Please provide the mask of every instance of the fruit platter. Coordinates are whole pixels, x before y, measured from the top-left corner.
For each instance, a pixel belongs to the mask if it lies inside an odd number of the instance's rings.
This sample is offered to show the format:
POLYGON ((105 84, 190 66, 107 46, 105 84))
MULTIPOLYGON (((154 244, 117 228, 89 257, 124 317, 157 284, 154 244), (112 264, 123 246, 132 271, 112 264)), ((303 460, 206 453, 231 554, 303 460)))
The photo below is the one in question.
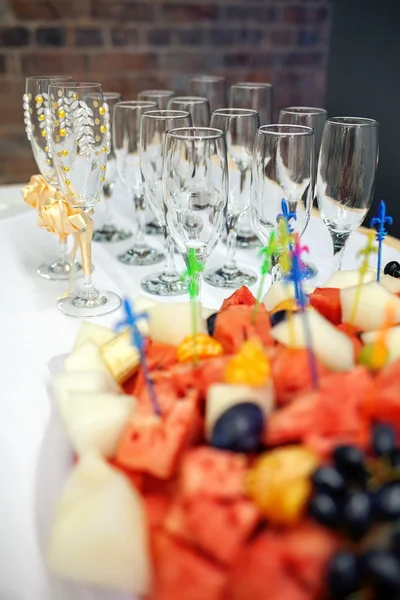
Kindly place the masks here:
POLYGON ((52 420, 47 434, 65 442, 67 450, 64 471, 45 444, 43 454, 54 478, 61 476, 55 498, 43 497, 44 481, 38 480, 38 517, 44 560, 56 587, 70 590, 68 595, 55 593, 53 598, 166 600, 399 600, 400 596, 400 282, 398 266, 388 264, 378 283, 375 270, 368 269, 360 282, 360 271, 339 271, 307 296, 307 307, 300 311, 292 285, 283 281, 272 284, 259 305, 248 287, 240 288, 224 301, 217 312, 198 308, 196 333, 191 328, 193 306, 188 303, 159 304, 143 298, 132 299, 136 312, 146 313, 138 326, 144 342, 144 356, 133 343, 130 329, 115 330, 83 322, 71 352, 53 365, 50 388, 57 424, 52 420), (309 335, 302 325, 306 313, 309 335))

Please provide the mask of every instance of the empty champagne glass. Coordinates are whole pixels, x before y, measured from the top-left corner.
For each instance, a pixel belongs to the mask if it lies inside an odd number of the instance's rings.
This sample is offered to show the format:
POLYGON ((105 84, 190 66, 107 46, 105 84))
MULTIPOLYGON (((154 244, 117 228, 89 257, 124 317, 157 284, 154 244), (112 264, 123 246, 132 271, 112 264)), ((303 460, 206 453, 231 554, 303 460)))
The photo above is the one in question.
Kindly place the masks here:
POLYGON ((209 102, 211 112, 222 107, 226 106, 226 85, 225 78, 221 76, 207 75, 200 75, 189 78, 189 95, 195 96, 206 97, 209 102))
MULTIPOLYGON (((145 111, 141 118, 140 139, 140 155, 141 169, 148 194, 150 206, 159 222, 165 225, 164 200, 162 185, 162 180, 164 153, 164 145, 165 135, 168 130, 180 126, 191 126, 191 118, 189 113, 185 111, 161 110, 145 111)), ((175 267, 174 241, 166 230, 165 232, 166 260, 165 266, 162 272, 149 275, 142 280, 141 285, 142 289, 151 294, 163 296, 173 296, 182 294, 186 292, 187 286, 181 279, 175 267)))
POLYGON ((235 288, 245 285, 253 285, 256 281, 258 276, 255 272, 238 267, 236 260, 236 243, 239 220, 250 206, 250 179, 254 140, 259 126, 259 117, 257 111, 246 109, 227 108, 214 111, 211 118, 211 126, 224 131, 225 135, 228 160, 229 186, 226 227, 227 231, 227 258, 225 264, 216 270, 206 272, 203 279, 212 286, 223 288, 235 288))
MULTIPOLYGON (((173 90, 163 89, 151 89, 149 90, 144 90, 138 94, 138 100, 147 101, 151 101, 156 103, 156 108, 163 110, 167 109, 169 100, 175 96, 175 92, 173 90)), ((151 222, 147 223, 146 228, 146 233, 149 235, 164 235, 163 225, 157 221, 156 217, 151 222)), ((147 196, 147 189, 146 194, 147 196)))
POLYGON ((138 100, 144 101, 155 102, 158 109, 162 110, 167 109, 167 106, 170 99, 175 96, 175 92, 173 90, 163 89, 151 89, 142 91, 138 95, 138 100))
MULTIPOLYGON (((226 215, 228 200, 228 180, 225 135, 223 131, 215 128, 190 127, 169 130, 166 135, 163 180, 166 225, 169 234, 174 240, 180 252, 187 262, 189 249, 195 249, 197 259, 202 265, 220 240, 226 223, 226 215)), ((200 273, 196 272, 198 284, 200 283, 200 273)))
MULTIPOLYGON (((104 223, 102 227, 94 231, 93 236, 93 241, 105 243, 112 242, 123 241, 131 237, 132 233, 128 230, 118 228, 113 222, 110 205, 110 200, 112 199, 114 187, 118 177, 115 152, 113 142, 111 142, 111 149, 107 161, 107 167, 103 189, 104 205, 104 223)), ((112 117, 115 105, 122 100, 122 95, 117 92, 103 92, 104 98, 108 105, 111 117, 112 117)))
POLYGON ((208 99, 204 97, 188 96, 176 96, 168 101, 168 109, 175 110, 183 110, 190 113, 192 120, 193 126, 200 127, 208 127, 210 123, 210 109, 208 99))
MULTIPOLYGON (((316 199, 316 172, 318 161, 319 153, 324 126, 327 116, 327 112, 324 108, 304 107, 294 107, 281 108, 280 113, 279 123, 288 124, 301 125, 311 127, 314 131, 315 153, 315 169, 314 188, 313 199, 316 199)), ((303 278, 308 279, 313 278, 318 274, 318 268, 314 265, 303 263, 302 268, 303 278)))
POLYGON ((121 180, 133 201, 136 217, 136 230, 134 238, 134 245, 128 250, 116 258, 124 264, 144 266, 161 262, 164 258, 163 253, 148 245, 145 239, 145 203, 143 179, 141 172, 139 152, 140 140, 140 130, 141 116, 145 111, 156 108, 155 102, 139 101, 126 101, 116 104, 114 109, 113 128, 113 138, 118 172, 121 180))
MULTIPOLYGON (((256 110, 258 112, 261 126, 272 123, 273 103, 273 87, 271 83, 248 82, 240 82, 231 86, 229 98, 229 106, 236 108, 244 108, 256 110)), ((259 240, 253 229, 251 220, 250 209, 248 209, 241 219, 237 239, 237 245, 241 248, 245 249, 255 247, 259 245, 259 240)))
MULTIPOLYGON (((268 125, 260 128, 257 133, 254 149, 252 168, 251 195, 251 210, 254 227, 263 245, 267 245, 271 231, 276 230, 277 223, 282 216, 282 199, 287 200, 288 210, 297 217, 289 222, 294 231, 301 235, 307 227, 310 218, 313 201, 314 153, 314 131, 309 127, 290 125, 268 125)), ((274 263, 272 274, 273 281, 279 279, 281 274, 278 265, 274 263)))
POLYGON ((334 258, 333 263, 333 271, 340 270, 345 246, 350 236, 362 223, 371 205, 373 198, 377 166, 378 162, 379 142, 378 122, 372 119, 353 117, 338 117, 327 119, 323 133, 318 166, 317 179, 317 198, 320 214, 332 237, 334 258))
MULTIPOLYGON (((51 83, 66 82, 73 79, 69 76, 54 75, 50 76, 27 77, 26 82, 26 90, 23 97, 24 119, 27 136, 30 142, 36 163, 41 174, 49 185, 59 189, 59 181, 52 160, 49 155, 46 137, 46 129, 45 112, 48 106, 48 88, 51 83)), ((68 254, 67 241, 59 242, 59 257, 50 264, 41 265, 36 272, 45 279, 56 280, 65 280, 70 277, 72 263, 68 254)), ((75 273, 81 271, 82 267, 79 262, 75 261, 75 273)))
POLYGON ((110 120, 109 109, 104 99, 101 85, 96 83, 80 82, 68 82, 49 86, 49 102, 46 121, 47 139, 62 191, 73 209, 81 209, 81 214, 72 215, 86 224, 76 233, 81 248, 84 276, 84 285, 77 295, 71 295, 59 301, 58 308, 62 313, 72 317, 94 317, 112 312, 120 306, 121 300, 117 294, 107 291, 98 291, 94 286, 92 278, 91 244, 92 240, 92 223, 90 215, 99 199, 105 179, 107 156, 111 148, 110 120))

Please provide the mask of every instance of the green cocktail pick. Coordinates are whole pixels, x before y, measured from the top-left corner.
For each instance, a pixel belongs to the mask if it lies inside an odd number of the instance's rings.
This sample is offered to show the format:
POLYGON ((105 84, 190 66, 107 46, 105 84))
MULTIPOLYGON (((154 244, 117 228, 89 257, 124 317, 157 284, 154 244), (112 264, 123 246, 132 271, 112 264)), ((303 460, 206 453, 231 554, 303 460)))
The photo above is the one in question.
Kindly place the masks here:
POLYGON ((188 290, 191 307, 192 328, 192 332, 194 348, 194 363, 198 364, 198 357, 196 337, 198 330, 199 297, 200 285, 200 275, 204 268, 203 263, 199 261, 196 250, 193 248, 188 249, 187 262, 187 270, 182 274, 181 278, 188 283, 188 290))

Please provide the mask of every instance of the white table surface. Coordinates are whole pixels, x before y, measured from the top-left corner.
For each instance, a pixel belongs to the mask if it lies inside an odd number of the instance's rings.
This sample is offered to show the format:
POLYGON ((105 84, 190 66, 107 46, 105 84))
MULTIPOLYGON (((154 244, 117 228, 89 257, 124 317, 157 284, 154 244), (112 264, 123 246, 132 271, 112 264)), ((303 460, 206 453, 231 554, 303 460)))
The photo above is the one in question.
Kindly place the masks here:
MULTIPOLYGON (((67 352, 71 349, 80 321, 63 316, 56 310, 56 298, 66 287, 65 282, 53 282, 42 279, 36 274, 37 266, 55 256, 57 245, 55 237, 36 227, 36 213, 22 202, 19 186, 0 186, 0 266, 2 281, 0 296, 0 373, 1 389, 0 450, 0 600, 52 600, 38 546, 35 527, 34 494, 38 453, 49 416, 49 400, 46 390, 48 375, 47 365, 51 357, 67 352)), ((128 240, 122 243, 106 245, 93 244, 93 258, 96 269, 94 275, 96 284, 134 298, 140 292, 140 279, 150 268, 123 266, 114 257, 131 244, 128 240)), ((330 236, 319 219, 313 218, 302 240, 311 247, 309 258, 321 270, 315 283, 323 283, 329 275, 332 255, 330 236)), ((116 221, 128 228, 132 224, 133 205, 118 187, 113 205, 116 221)), ((217 307, 230 293, 202 284, 202 301, 205 306, 217 307)), ((366 239, 362 234, 356 233, 349 242, 344 261, 345 268, 352 268, 358 264, 354 256, 366 239)), ((241 251, 237 254, 241 264, 258 269, 259 262, 256 251, 241 251)), ((223 262, 225 247, 221 246, 215 251, 208 264, 213 267, 223 262)), ((386 247, 384 251, 384 262, 400 258, 396 250, 386 247)), ((96 320, 111 327, 118 319, 119 313, 96 320)), ((161 245, 162 240, 152 237, 155 245, 161 245)), ((157 271, 161 265, 156 265, 150 270, 157 271)), ((97 220, 102 217, 99 205, 97 220)), ((183 261, 178 260, 183 270, 183 261)))

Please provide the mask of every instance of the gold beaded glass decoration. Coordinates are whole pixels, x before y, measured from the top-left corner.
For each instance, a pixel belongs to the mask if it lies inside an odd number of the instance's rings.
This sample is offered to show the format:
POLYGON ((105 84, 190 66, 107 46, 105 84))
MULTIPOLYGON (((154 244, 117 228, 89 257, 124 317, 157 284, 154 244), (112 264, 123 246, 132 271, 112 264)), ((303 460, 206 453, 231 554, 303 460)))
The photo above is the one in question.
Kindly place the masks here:
POLYGON ((80 83, 69 83, 51 86, 46 119, 46 130, 49 149, 60 183, 63 192, 74 207, 89 208, 93 207, 101 193, 104 181, 104 172, 111 146, 110 117, 108 105, 104 100, 100 84, 80 83))

